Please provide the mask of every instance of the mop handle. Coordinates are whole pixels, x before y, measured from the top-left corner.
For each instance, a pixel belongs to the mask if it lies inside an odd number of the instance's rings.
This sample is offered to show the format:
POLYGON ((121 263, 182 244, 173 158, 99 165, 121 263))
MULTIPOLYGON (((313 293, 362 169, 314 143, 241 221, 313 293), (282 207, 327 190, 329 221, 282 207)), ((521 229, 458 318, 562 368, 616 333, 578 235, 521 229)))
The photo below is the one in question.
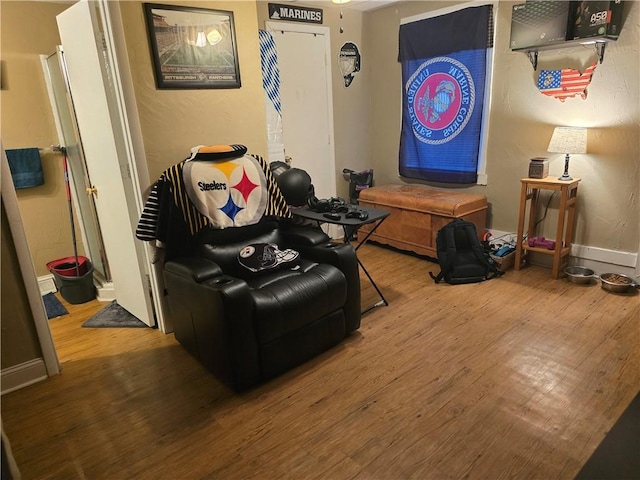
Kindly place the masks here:
POLYGON ((69 180, 68 163, 67 158, 65 150, 62 150, 64 170, 64 174, 69 214, 71 227, 71 231, 74 253, 76 273, 76 276, 80 277, 80 272, 79 268, 77 248, 75 237, 75 229, 71 196, 70 184, 69 180))

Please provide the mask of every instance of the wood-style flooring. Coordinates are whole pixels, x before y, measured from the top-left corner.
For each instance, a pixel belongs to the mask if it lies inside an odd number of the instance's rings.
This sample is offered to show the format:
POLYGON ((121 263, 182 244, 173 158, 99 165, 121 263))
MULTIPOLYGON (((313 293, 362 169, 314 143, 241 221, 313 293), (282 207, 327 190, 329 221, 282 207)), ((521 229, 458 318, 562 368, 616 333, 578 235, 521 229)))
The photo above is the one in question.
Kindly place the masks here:
MULTIPOLYGON (((640 294, 611 294, 596 284, 583 286, 550 279, 550 269, 530 267, 484 283, 462 285, 434 284, 427 272, 438 272, 437 264, 374 245, 365 245, 358 253, 390 303, 363 316, 361 329, 333 349, 270 382, 241 395, 233 394, 206 372, 172 337, 153 329, 81 329, 84 320, 103 306, 98 301, 68 308, 71 314, 49 321, 62 366, 62 374, 2 397, 2 421, 24 479, 502 479, 573 479, 640 389, 640 294)), ((362 274, 363 307, 378 301, 375 292, 362 274)))

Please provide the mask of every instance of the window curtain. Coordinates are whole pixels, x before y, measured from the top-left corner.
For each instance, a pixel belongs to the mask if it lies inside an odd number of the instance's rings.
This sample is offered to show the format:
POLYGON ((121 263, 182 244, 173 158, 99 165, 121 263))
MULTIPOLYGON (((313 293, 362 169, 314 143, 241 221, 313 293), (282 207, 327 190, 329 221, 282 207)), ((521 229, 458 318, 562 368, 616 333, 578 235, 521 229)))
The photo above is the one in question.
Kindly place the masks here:
POLYGON ((493 32, 491 4, 463 9, 455 12, 401 25, 399 33, 399 59, 402 67, 403 97, 402 129, 400 143, 399 170, 400 176, 437 182, 464 184, 473 184, 477 182, 477 168, 480 145, 486 73, 486 57, 488 48, 492 47, 493 32))

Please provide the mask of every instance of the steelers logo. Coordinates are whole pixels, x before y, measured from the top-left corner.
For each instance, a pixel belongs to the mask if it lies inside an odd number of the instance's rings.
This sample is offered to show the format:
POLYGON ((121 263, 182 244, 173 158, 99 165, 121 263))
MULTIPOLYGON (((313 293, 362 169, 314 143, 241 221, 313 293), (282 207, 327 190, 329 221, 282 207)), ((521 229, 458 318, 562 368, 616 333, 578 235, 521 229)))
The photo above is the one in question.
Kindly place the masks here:
POLYGON ((450 57, 435 57, 421 64, 409 79, 405 86, 408 111, 414 135, 422 142, 435 145, 445 143, 451 140, 464 130, 473 112, 475 101, 475 88, 472 76, 464 64, 450 57))

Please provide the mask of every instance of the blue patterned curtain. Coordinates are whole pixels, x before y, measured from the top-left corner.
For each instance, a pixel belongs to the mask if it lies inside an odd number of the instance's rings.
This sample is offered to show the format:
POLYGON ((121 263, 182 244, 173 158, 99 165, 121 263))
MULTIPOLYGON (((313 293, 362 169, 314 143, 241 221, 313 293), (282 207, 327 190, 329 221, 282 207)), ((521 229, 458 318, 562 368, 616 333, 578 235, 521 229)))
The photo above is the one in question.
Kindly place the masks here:
POLYGON ((484 5, 401 25, 399 35, 399 57, 402 67, 403 91, 403 111, 399 161, 399 173, 405 177, 447 183, 473 184, 477 182, 477 168, 480 144, 486 72, 486 51, 492 46, 492 5, 484 5))
POLYGON ((269 151, 268 158, 270 162, 285 161, 283 139, 282 110, 280 95, 280 83, 277 52, 275 41, 271 33, 263 30, 259 30, 259 36, 261 60, 261 66, 263 81, 263 88, 265 96, 268 147, 269 151))

